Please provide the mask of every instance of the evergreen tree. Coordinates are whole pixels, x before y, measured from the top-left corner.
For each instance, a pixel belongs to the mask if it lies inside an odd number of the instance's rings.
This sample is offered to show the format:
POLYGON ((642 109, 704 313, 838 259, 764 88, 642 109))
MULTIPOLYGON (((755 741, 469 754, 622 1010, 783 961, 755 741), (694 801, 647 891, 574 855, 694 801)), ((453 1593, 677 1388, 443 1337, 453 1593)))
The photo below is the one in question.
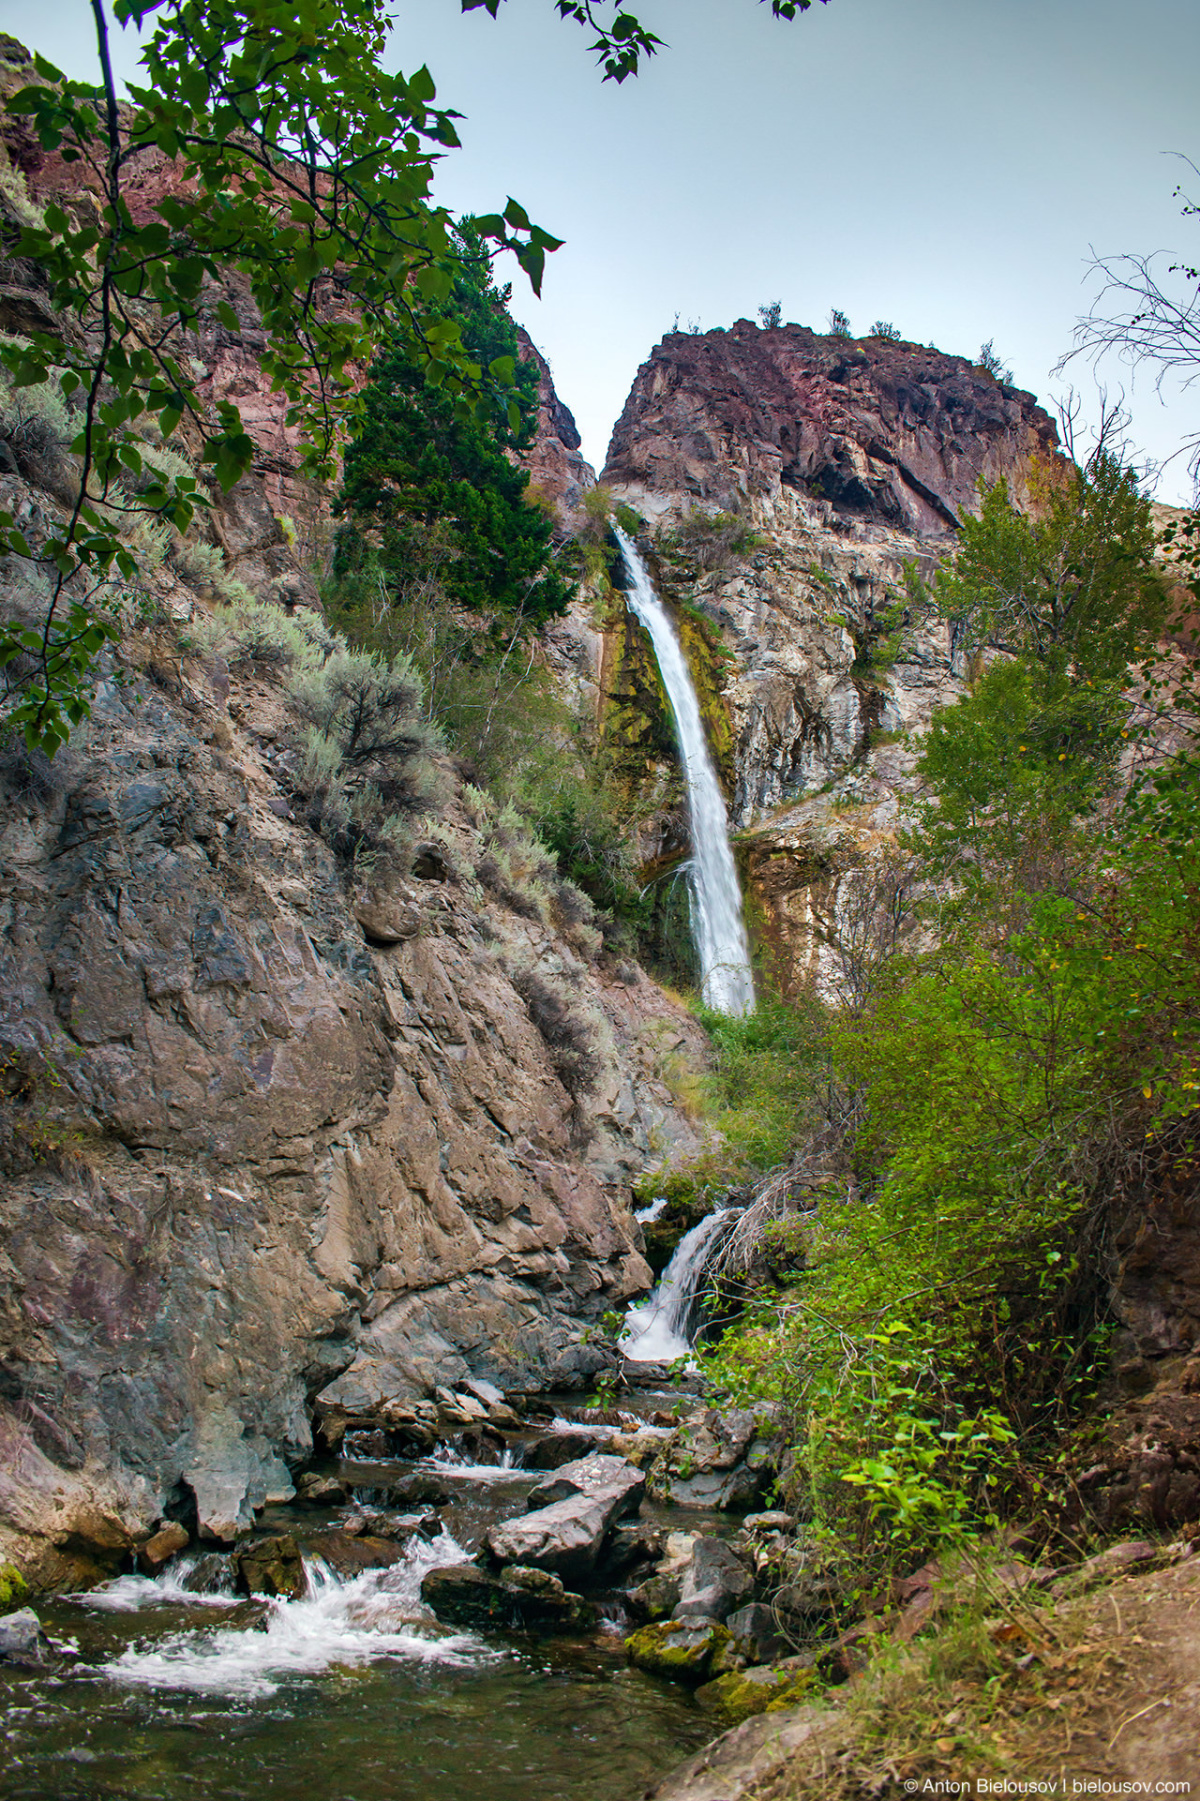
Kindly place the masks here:
POLYGON ((529 475, 512 458, 533 440, 537 408, 537 370, 519 359, 516 328, 505 306, 509 293, 493 286, 488 255, 469 220, 459 228, 462 256, 444 316, 459 326, 464 346, 479 365, 510 386, 508 411, 471 412, 443 389, 433 385, 404 344, 394 344, 374 364, 367 389, 362 424, 347 453, 338 510, 351 521, 340 535, 335 574, 346 579, 377 557, 386 584, 431 578, 449 602, 511 632, 514 618, 535 625, 565 609, 572 585, 555 560, 551 520, 528 496, 529 475))

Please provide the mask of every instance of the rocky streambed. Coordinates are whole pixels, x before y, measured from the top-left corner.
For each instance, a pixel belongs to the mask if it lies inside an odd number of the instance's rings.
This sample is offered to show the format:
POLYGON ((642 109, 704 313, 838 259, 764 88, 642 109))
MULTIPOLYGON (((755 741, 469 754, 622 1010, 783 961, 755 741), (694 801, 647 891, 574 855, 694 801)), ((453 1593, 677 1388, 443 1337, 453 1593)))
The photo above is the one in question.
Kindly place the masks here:
POLYGON ((460 1801, 484 1783, 494 1801, 628 1801, 733 1719, 797 1690, 804 1680, 760 1595, 780 1516, 753 1511, 772 1481, 774 1451, 766 1421, 712 1411, 697 1396, 647 1389, 608 1411, 508 1396, 477 1383, 372 1421, 326 1421, 337 1451, 302 1477, 296 1500, 262 1510, 253 1534, 222 1546, 169 1521, 139 1547, 133 1567, 99 1588, 17 1610, 0 1619, 0 1708, 6 1751, 0 1794, 35 1801, 97 1801, 97 1797, 336 1797, 343 1801, 460 1801))

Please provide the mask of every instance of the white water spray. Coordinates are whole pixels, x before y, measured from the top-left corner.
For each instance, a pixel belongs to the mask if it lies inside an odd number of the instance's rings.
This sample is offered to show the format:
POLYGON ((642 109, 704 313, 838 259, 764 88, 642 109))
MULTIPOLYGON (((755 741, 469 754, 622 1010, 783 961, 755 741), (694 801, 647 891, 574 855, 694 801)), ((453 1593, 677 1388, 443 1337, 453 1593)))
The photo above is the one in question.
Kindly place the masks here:
POLYGON ((619 1349, 630 1362, 672 1362, 691 1353, 690 1318, 710 1254, 729 1230, 739 1210, 725 1207, 706 1216, 681 1239, 655 1290, 641 1306, 630 1309, 619 1349))
MULTIPOLYGON (((342 1581, 318 1559, 305 1559, 308 1594, 301 1600, 269 1599, 262 1629, 220 1625, 219 1619, 205 1629, 185 1629, 156 1639, 152 1644, 134 1644, 99 1668, 109 1680, 136 1687, 255 1698, 273 1695, 286 1680, 317 1675, 332 1667, 356 1667, 381 1658, 469 1667, 496 1662, 498 1653, 473 1635, 440 1629, 420 1597, 420 1580, 428 1569, 465 1560, 466 1553, 445 1531, 432 1543, 414 1537, 399 1564, 342 1581)), ((204 1597, 184 1590, 170 1570, 156 1578, 122 1577, 104 1590, 78 1598, 85 1604, 123 1611, 175 1603, 229 1607, 238 1597, 204 1597)))
POLYGON ((738 877, 729 839, 725 806, 705 737, 698 699, 678 637, 637 549, 619 526, 613 528, 632 583, 626 600, 650 635, 673 715, 687 789, 692 845, 690 872, 693 904, 693 928, 701 969, 702 992, 706 1004, 715 1010, 737 1016, 754 1009, 754 992, 738 877))

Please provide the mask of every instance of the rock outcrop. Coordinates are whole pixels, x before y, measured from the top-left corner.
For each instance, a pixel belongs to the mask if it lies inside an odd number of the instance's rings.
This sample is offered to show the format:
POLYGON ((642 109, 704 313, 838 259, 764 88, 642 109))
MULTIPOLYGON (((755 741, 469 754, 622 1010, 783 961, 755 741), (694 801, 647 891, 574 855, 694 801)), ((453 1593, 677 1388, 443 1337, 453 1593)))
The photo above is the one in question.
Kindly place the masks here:
MULTIPOLYGON (((946 628, 903 619, 903 565, 913 563, 926 572, 952 546, 955 524, 977 501, 977 483, 1004 478, 1018 499, 1028 498, 1034 463, 1058 455, 1056 429, 1031 395, 1001 384, 965 360, 912 344, 822 337, 798 325, 763 331, 743 319, 728 331, 668 335, 641 367, 612 440, 602 480, 648 522, 645 537, 665 595, 698 610, 720 648, 706 657, 722 688, 707 710, 719 758, 760 935, 767 939, 785 986, 837 986, 828 943, 843 915, 875 881, 900 809, 913 795, 912 757, 890 740, 927 725, 934 709, 961 692, 961 675, 946 628)), ((643 840, 654 853, 677 845, 681 821, 673 814, 643 825, 643 840)), ((650 799, 667 766, 647 729, 643 797, 650 799)), ((620 681, 629 657, 611 655, 610 710, 630 705, 620 681)))
MULTIPOLYGON (((647 981, 482 887, 480 834, 454 800, 454 772, 442 767, 440 813, 412 820, 411 874, 352 868, 331 852, 306 817, 293 780, 300 723, 270 665, 211 653, 205 587, 169 558, 151 579, 141 627, 105 663, 91 723, 52 764, 9 747, 0 765, 0 1063, 4 1092, 0 1234, 0 1550, 43 1586, 79 1586, 134 1555, 166 1518, 210 1541, 235 1540, 267 1501, 287 1498, 312 1445, 312 1419, 386 1426, 397 1405, 473 1378, 518 1387, 580 1382, 605 1356, 585 1335, 586 1321, 649 1285, 628 1188, 650 1157, 698 1142, 663 1082, 665 1059, 703 1043, 688 1014, 647 981), (554 991, 556 1029, 588 1047, 586 1108, 563 1084, 564 1056, 530 997, 554 991)), ((316 605, 313 572, 330 532, 330 495, 301 480, 296 441, 258 364, 259 322, 234 278, 203 298, 195 348, 207 399, 236 398, 257 447, 253 469, 208 515, 229 576, 289 608, 316 605), (233 304, 238 330, 220 323, 217 302, 233 304)), ((590 478, 571 422, 540 363, 542 407, 532 466, 565 518, 590 478)), ((87 212, 86 180, 4 114, 4 141, 35 202, 62 195, 87 212)), ((55 471, 20 454, 0 472, 0 503, 32 531, 61 504, 55 471)), ((37 268, 9 265, 0 313, 7 330, 34 316, 57 330, 37 268)), ((147 152, 129 168, 131 207, 139 218, 178 176, 169 161, 147 152)), ((33 76, 26 54, 8 38, 0 46, 0 98, 33 76)), ((20 610, 26 576, 9 558, 0 603, 20 610)))
POLYGON ((668 335, 640 369, 611 441, 603 478, 653 518, 679 503, 729 509, 787 487, 830 505, 838 517, 898 527, 922 537, 945 536, 974 504, 978 481, 1007 478, 1018 498, 1027 495, 1030 457, 1055 455, 1059 446, 1054 426, 1032 395, 1002 384, 966 360, 911 343, 822 337, 797 324, 764 331, 743 319, 727 331, 668 335))

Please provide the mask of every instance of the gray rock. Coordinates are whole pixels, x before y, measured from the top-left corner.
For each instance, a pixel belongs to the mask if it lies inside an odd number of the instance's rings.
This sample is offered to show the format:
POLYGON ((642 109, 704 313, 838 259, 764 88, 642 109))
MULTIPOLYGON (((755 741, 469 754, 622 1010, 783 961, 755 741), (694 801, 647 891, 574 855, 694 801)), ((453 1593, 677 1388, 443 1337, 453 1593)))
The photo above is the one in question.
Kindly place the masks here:
POLYGON ((728 1614, 724 1622, 733 1636, 735 1645, 751 1665, 767 1664, 787 1654, 795 1648, 781 1630, 773 1609, 764 1603, 754 1602, 728 1614))
POLYGON ((30 1609, 22 1609, 0 1617, 0 1661, 19 1663, 41 1663, 52 1653, 52 1649, 42 1629, 37 1615, 30 1609))
POLYGON ((563 1465, 531 1491, 527 1503, 530 1510, 539 1509, 574 1495, 603 1497, 613 1499, 615 1519, 637 1514, 645 1490, 646 1478, 643 1472, 623 1458, 608 1455, 596 1454, 563 1465))
POLYGON ((771 1472, 768 1468, 753 1469, 744 1463, 728 1470, 719 1469, 685 1478, 670 1475, 663 1479, 656 1478, 656 1486, 671 1503, 682 1508, 736 1511, 751 1507, 760 1499, 771 1480, 771 1472))
POLYGON ((490 1574, 472 1563, 432 1570, 422 1579, 421 1597, 442 1622, 478 1628, 501 1628, 549 1632, 577 1632, 590 1630, 596 1623, 595 1609, 583 1598, 566 1590, 560 1579, 542 1570, 516 1567, 490 1574))
POLYGON ((549 1571, 571 1581, 586 1581, 595 1570, 607 1532, 616 1510, 617 1498, 576 1494, 487 1531, 484 1542, 488 1552, 498 1563, 530 1566, 549 1571))
POLYGON ((550 1433, 535 1441, 527 1448, 524 1459, 525 1467, 538 1470, 551 1471, 587 1456, 595 1451, 599 1440, 595 1434, 580 1429, 575 1431, 558 1431, 550 1433))
POLYGON ((753 1591, 754 1578, 724 1541, 713 1537, 696 1537, 691 1556, 682 1573, 679 1601, 673 1611, 673 1618, 680 1619, 695 1617, 722 1620, 740 1603, 747 1601, 753 1591))

